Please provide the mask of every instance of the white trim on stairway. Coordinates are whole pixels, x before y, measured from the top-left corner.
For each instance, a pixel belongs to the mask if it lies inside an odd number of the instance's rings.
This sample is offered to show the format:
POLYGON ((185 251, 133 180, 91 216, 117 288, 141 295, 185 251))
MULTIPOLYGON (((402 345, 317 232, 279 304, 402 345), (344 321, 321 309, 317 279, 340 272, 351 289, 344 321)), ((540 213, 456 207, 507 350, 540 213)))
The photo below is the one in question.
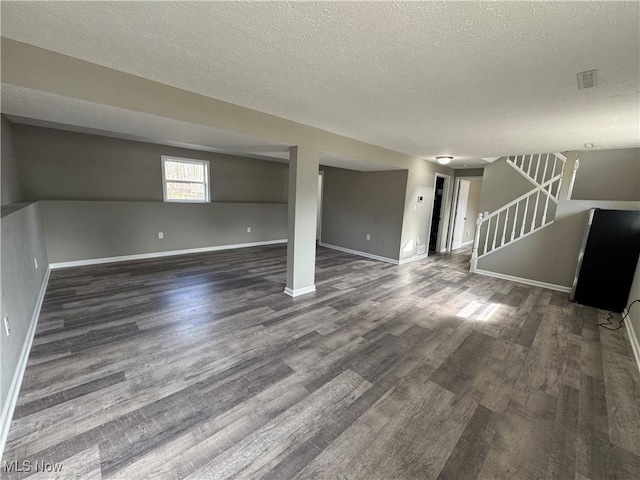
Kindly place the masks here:
POLYGON ((474 273, 476 273, 485 276, 507 280, 525 284, 538 287, 549 289, 566 293, 570 293, 571 287, 548 283, 526 278, 509 275, 480 269, 476 269, 474 273))
POLYGON ((90 259, 54 263, 50 264, 50 269, 56 269, 109 263, 147 259, 189 254, 253 247, 287 243, 287 239, 274 240, 237 244, 222 245, 216 246, 176 250, 119 256, 90 259))
POLYGON ((513 169, 517 171, 520 175, 533 185, 537 187, 541 185, 528 174, 512 160, 508 157, 507 158, 506 163, 512 166, 513 169))
POLYGON ((20 389, 26 368, 38 321, 49 279, 51 268, 48 267, 43 280, 40 291, 35 304, 30 323, 16 368, 14 372, 0 416, 0 461, 1 461, 9 431, 10 425, 17 402, 20 389))
POLYGON ((519 236, 508 242, 495 248, 488 252, 478 256, 478 260, 486 256, 496 252, 517 242, 554 224, 555 220, 551 220, 551 221, 532 230, 523 235, 519 236))
POLYGON ((640 370, 640 344, 632 323, 628 316, 628 309, 624 308, 626 309, 622 312, 623 318, 626 318, 625 324, 635 359, 639 370, 640 370))

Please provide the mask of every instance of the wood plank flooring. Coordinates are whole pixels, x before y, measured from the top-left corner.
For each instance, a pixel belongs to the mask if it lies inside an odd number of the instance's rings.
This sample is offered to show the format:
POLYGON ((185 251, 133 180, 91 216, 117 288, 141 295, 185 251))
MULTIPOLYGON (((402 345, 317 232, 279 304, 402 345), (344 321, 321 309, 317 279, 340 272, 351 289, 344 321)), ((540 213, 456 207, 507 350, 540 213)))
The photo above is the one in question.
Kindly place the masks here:
POLYGON ((317 292, 294 299, 284 295, 286 248, 276 246, 59 270, 52 273, 4 456, 2 478, 161 479, 263 478, 268 479, 543 479, 640 479, 640 377, 624 329, 614 332, 597 328, 605 312, 570 303, 565 294, 468 273, 468 253, 436 256, 400 267, 320 248, 317 259, 317 292), (62 471, 38 471, 55 465, 62 471))

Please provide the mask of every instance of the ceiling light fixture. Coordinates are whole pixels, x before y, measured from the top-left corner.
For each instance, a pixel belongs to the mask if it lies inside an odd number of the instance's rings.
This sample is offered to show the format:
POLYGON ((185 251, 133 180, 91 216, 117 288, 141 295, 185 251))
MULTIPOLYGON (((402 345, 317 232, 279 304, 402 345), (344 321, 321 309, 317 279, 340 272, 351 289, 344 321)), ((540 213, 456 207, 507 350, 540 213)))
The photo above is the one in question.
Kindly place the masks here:
POLYGON ((453 158, 453 156, 437 156, 436 159, 438 163, 442 165, 446 165, 450 163, 453 158))

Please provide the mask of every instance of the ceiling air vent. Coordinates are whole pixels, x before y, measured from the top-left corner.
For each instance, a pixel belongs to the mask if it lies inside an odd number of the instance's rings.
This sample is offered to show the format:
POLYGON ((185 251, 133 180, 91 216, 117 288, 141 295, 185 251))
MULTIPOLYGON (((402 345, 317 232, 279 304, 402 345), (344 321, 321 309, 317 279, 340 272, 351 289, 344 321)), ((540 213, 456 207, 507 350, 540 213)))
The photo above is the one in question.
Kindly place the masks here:
POLYGON ((585 89, 594 87, 596 84, 596 76, 597 70, 594 69, 589 71, 581 72, 577 74, 578 84, 578 89, 585 89))

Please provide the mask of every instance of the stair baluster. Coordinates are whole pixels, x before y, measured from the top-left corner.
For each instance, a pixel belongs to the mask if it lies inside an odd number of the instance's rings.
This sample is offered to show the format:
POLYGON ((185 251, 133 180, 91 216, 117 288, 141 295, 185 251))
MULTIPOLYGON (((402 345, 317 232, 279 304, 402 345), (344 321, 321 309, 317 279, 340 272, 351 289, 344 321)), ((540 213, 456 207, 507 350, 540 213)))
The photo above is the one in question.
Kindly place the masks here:
POLYGON ((476 269, 478 259, 492 252, 500 249, 553 223, 554 218, 550 218, 550 212, 549 205, 551 201, 557 204, 561 187, 566 158, 561 153, 549 153, 545 154, 532 154, 508 156, 506 162, 521 175, 525 177, 533 186, 531 190, 486 216, 480 214, 477 219, 477 224, 472 253, 472 271, 476 269), (501 236, 497 235, 501 220, 503 222, 501 236), (540 219, 538 219, 538 209, 544 208, 540 219), (485 246, 480 254, 480 242, 485 246), (560 162, 560 170, 557 174, 558 162, 560 162), (553 164, 549 159, 553 155, 553 164), (524 201, 524 207, 519 206, 524 201), (541 193, 545 198, 541 200, 541 193))

